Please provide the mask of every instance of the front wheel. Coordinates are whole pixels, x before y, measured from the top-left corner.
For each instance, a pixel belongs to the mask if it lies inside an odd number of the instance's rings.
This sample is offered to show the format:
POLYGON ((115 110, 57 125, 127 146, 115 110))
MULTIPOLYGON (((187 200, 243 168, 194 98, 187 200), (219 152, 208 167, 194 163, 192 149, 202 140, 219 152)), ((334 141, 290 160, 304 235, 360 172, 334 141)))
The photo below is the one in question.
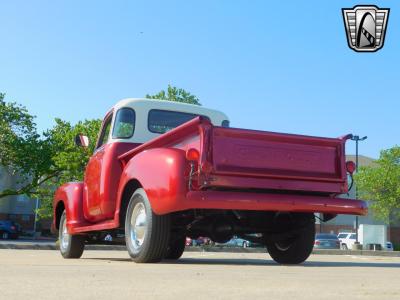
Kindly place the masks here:
POLYGON ((59 231, 60 252, 63 257, 68 259, 73 258, 80 258, 83 253, 85 245, 85 237, 80 235, 70 235, 67 230, 66 221, 66 214, 64 210, 60 220, 59 231))
POLYGON ((151 205, 145 192, 143 189, 137 189, 132 196, 127 209, 125 223, 125 235, 127 250, 133 261, 140 263, 150 263, 159 261, 166 257, 168 249, 170 236, 170 215, 156 215, 152 210, 151 205))
POLYGON ((315 231, 314 216, 305 214, 306 215, 295 216, 292 220, 291 224, 286 224, 285 228, 295 229, 301 226, 301 230, 289 237, 278 241, 270 240, 266 239, 266 246, 268 252, 275 262, 282 264, 299 264, 305 261, 311 253, 313 249, 315 238, 315 231))

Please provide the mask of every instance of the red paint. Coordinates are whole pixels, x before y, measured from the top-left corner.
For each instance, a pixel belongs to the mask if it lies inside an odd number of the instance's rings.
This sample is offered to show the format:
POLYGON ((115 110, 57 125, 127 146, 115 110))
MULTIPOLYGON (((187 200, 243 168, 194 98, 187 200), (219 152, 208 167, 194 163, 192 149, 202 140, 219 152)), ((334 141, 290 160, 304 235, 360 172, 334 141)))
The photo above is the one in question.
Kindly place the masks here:
POLYGON ((58 203, 63 202, 66 211, 67 219, 67 227, 69 232, 72 232, 74 227, 80 227, 88 224, 84 217, 83 212, 82 205, 83 201, 83 183, 79 182, 73 182, 62 185, 58 188, 54 196, 53 206, 54 210, 53 228, 55 228, 59 225, 55 223, 56 210, 58 203))
POLYGON ((96 222, 106 220, 114 217, 116 207, 119 182, 123 169, 123 167, 118 160, 118 156, 127 151, 138 146, 140 144, 128 143, 112 143, 101 146, 93 155, 88 164, 85 174, 84 184, 85 188, 83 208, 85 217, 89 222, 96 222))
POLYGON ((345 158, 345 144, 347 137, 333 139, 239 129, 216 127, 212 126, 209 120, 199 117, 188 122, 142 145, 130 143, 110 143, 101 147, 95 152, 86 169, 84 183, 70 183, 59 188, 55 194, 54 208, 60 200, 66 205, 69 233, 75 233, 118 228, 122 194, 129 180, 137 180, 145 190, 155 213, 162 214, 190 209, 252 210, 275 211, 312 212, 365 215, 367 211, 364 201, 338 198, 334 196, 348 191, 345 158), (199 155, 191 185, 192 191, 188 190, 190 163, 185 157, 189 149, 199 155), (215 191, 215 188, 231 189, 229 191, 215 191), (258 189, 257 194, 251 189, 258 189))
MULTIPOLYGON (((123 190, 127 182, 132 179, 138 180, 144 188, 151 203, 153 211, 158 214, 163 214, 170 211, 180 211, 185 199, 187 190, 186 185, 188 173, 188 165, 185 159, 185 153, 183 150, 170 148, 154 148, 139 153, 132 158, 126 166, 121 177, 118 198, 121 199, 123 190)), ((119 206, 117 211, 119 214, 119 206)))
POLYGON ((247 210, 281 211, 296 212, 316 212, 338 214, 346 214, 367 215, 367 207, 364 201, 358 200, 307 195, 285 194, 254 193, 234 192, 208 191, 194 191, 188 193, 184 203, 182 203, 186 209, 196 208, 211 209, 224 209, 247 210))
POLYGON ((285 189, 288 184, 310 182, 314 182, 314 185, 307 185, 306 192, 314 192, 327 191, 319 184, 331 183, 328 191, 333 193, 342 193, 347 190, 346 183, 346 174, 345 167, 341 159, 344 152, 345 141, 341 139, 332 139, 266 132, 229 128, 215 127, 211 129, 209 153, 212 153, 212 157, 209 161, 213 168, 207 174, 215 179, 208 185, 215 186, 217 181, 219 186, 234 187, 238 185, 230 185, 228 180, 218 181, 218 175, 233 176, 238 176, 246 178, 265 178, 270 180, 264 182, 263 188, 276 188, 285 189))

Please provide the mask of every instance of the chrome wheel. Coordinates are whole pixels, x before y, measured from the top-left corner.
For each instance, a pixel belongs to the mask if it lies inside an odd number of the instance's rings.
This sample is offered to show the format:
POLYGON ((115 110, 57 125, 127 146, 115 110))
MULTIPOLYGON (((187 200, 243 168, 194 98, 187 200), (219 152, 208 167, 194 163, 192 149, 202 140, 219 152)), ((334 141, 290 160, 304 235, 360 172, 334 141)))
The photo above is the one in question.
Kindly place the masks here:
POLYGON ((67 226, 67 219, 65 211, 64 211, 60 218, 59 229, 59 246, 61 254, 64 258, 80 258, 84 250, 86 238, 86 236, 82 235, 75 235, 68 233, 67 226))
POLYGON ((144 189, 138 188, 133 194, 127 207, 125 221, 125 237, 127 250, 133 261, 140 263, 150 263, 157 262, 164 258, 168 253, 170 243, 171 224, 170 215, 156 215, 152 210, 150 202, 144 189))
POLYGON ((62 225, 61 232, 60 243, 60 247, 63 249, 61 250, 66 250, 68 248, 70 237, 67 230, 66 222, 65 219, 62 225))
POLYGON ((145 239, 147 227, 147 217, 145 207, 143 203, 137 203, 134 208, 133 212, 132 213, 130 225, 130 235, 132 243, 132 245, 135 250, 139 250, 143 244, 143 243, 145 239))
POLYGON ((288 241, 284 241, 276 242, 275 245, 276 248, 281 251, 286 251, 291 247, 292 241, 290 240, 286 240, 288 241))

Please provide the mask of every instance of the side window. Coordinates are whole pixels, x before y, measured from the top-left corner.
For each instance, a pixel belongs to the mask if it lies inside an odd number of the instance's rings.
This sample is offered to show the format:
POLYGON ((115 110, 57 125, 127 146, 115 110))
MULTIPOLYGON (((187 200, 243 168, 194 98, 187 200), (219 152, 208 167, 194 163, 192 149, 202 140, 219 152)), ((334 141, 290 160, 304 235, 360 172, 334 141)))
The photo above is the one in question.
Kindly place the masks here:
POLYGON ((111 126, 112 114, 110 114, 104 124, 102 128, 101 134, 99 139, 98 144, 96 148, 100 148, 103 145, 107 143, 109 137, 110 131, 111 126))
POLYGON ((113 131, 112 137, 115 138, 127 139, 133 136, 135 124, 135 112, 133 109, 129 108, 123 108, 119 109, 116 115, 113 131))
POLYGON ((356 234, 351 234, 350 237, 350 239, 356 239, 356 234))

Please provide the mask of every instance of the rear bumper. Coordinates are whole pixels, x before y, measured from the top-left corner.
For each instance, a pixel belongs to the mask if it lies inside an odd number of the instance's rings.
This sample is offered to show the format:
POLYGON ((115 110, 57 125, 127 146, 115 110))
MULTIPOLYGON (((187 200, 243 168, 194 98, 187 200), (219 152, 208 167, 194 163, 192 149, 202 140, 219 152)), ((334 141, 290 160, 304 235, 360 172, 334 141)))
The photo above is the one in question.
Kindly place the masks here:
POLYGON ((300 212, 326 213, 333 214, 342 214, 365 215, 369 212, 365 201, 359 200, 318 196, 287 194, 265 194, 255 193, 233 192, 211 191, 192 191, 187 194, 184 205, 186 209, 217 209, 240 210, 275 211, 300 212))

